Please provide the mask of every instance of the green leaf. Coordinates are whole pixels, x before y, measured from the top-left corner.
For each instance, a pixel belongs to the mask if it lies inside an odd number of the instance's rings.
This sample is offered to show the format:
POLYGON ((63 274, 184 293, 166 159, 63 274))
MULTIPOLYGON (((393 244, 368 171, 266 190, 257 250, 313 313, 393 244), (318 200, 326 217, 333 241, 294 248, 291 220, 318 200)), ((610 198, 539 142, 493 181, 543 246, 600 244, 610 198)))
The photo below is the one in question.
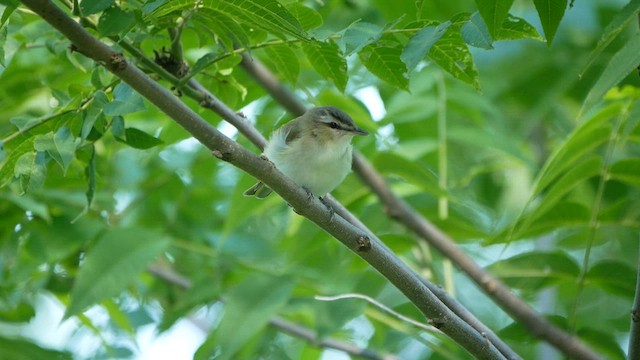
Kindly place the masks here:
POLYGON ((235 43, 240 46, 247 48, 250 46, 249 36, 242 24, 237 22, 232 18, 221 12, 213 9, 201 9, 197 14, 196 18, 215 33, 225 46, 229 49, 233 48, 235 43))
POLYGON ((380 38, 384 29, 375 24, 364 22, 355 22, 348 27, 344 32, 342 39, 340 40, 346 57, 361 50, 368 45, 377 42, 380 38))
POLYGON ((489 33, 485 23, 479 13, 475 11, 475 13, 471 15, 470 20, 462 26, 461 31, 461 35, 465 42, 470 45, 476 47, 486 49, 493 49, 492 41, 492 35, 489 33))
POLYGON ((60 166, 65 174, 72 160, 74 159, 76 147, 75 140, 69 129, 65 127, 60 127, 55 134, 55 135, 51 132, 44 135, 36 136, 34 143, 34 148, 39 151, 48 153, 60 166))
POLYGON ((577 128, 574 131, 561 146, 557 147, 540 171, 538 176, 534 184, 533 193, 534 195, 538 194, 560 175, 568 169, 575 166, 580 158, 605 142, 611 137, 612 126, 609 122, 612 117, 616 116, 620 112, 620 108, 619 104, 611 104, 583 123, 577 128))
POLYGON ((110 231, 103 235, 88 253, 78 273, 75 285, 71 293, 70 302, 64 315, 65 319, 81 312, 87 307, 108 298, 116 295, 121 292, 144 271, 146 265, 158 257, 170 243, 170 238, 161 233, 141 228, 119 228, 110 231))
MULTIPOLYGON (((4 305, 0 310, 0 321, 4 322, 13 323, 21 323, 29 321, 35 317, 35 310, 32 305, 22 302, 16 305, 18 306, 13 306, 10 308, 4 308, 4 305)), ((2 358, 1 354, 0 358, 2 358)))
POLYGON ((541 41, 543 40, 536 28, 525 20, 521 18, 509 15, 505 20, 501 28, 494 37, 495 41, 502 40, 513 40, 526 39, 528 38, 541 41))
POLYGON ((27 195, 18 196, 12 192, 7 192, 0 195, 0 199, 6 200, 11 202, 22 209, 30 212, 34 215, 48 222, 52 221, 51 220, 51 216, 48 208, 46 204, 35 199, 27 194, 27 195))
POLYGON ((128 85, 124 83, 119 83, 115 88, 113 92, 114 96, 114 100, 111 102, 105 105, 103 110, 105 115, 110 116, 114 116, 123 115, 139 111, 145 110, 145 105, 141 96, 128 85))
MULTIPOLYGON (((2 75, 2 73, 6 67, 5 60, 5 54, 4 45, 0 47, 0 75, 2 75)), ((7 27, 2 27, 2 25, 0 25, 0 44, 5 44, 6 42, 8 32, 7 27)))
POLYGON ((87 182, 87 191, 85 192, 86 198, 86 202, 85 206, 81 212, 76 217, 71 223, 75 223, 78 219, 87 214, 91 206, 95 194, 96 186, 96 168, 95 159, 96 155, 95 146, 91 144, 91 153, 88 164, 85 167, 84 171, 87 182))
POLYGON ((139 149, 148 149, 160 145, 164 143, 162 140, 148 134, 138 129, 134 128, 125 128, 125 135, 124 139, 120 138, 115 138, 118 140, 134 148, 139 149))
POLYGON ((111 131, 115 138, 119 140, 125 141, 126 139, 125 126, 125 121, 123 117, 121 116, 114 116, 112 120, 111 127, 111 131))
POLYGON ((615 53, 594 85, 589 92, 583 104, 581 111, 582 113, 586 112, 601 99, 608 90, 617 84, 626 77, 629 73, 637 68, 640 63, 640 38, 637 34, 629 39, 621 49, 615 53))
MULTIPOLYGON (((0 19, 0 28, 5 30, 4 32, 5 38, 7 33, 5 28, 4 27, 5 24, 10 17, 17 8, 17 4, 14 6, 6 6, 3 11, 2 16, 0 19)), ((0 57, 0 62, 4 60, 4 56, 0 57)), ((0 47, 0 53, 4 52, 3 51, 2 47, 0 47)), ((4 41, 0 41, 0 43, 4 43, 4 41)))
POLYGON ((294 16, 301 25, 302 29, 307 30, 313 29, 319 27, 323 24, 323 20, 321 15, 317 11, 302 4, 297 2, 295 2, 286 5, 287 10, 294 16))
POLYGON ((110 7, 101 14, 97 27, 98 30, 102 36, 109 36, 118 35, 131 29, 135 23, 135 17, 132 12, 123 10, 118 7, 110 7))
POLYGON ((284 45, 273 46, 265 47, 264 50, 266 57, 266 62, 272 64, 278 74, 287 81, 293 85, 295 85, 299 76, 300 68, 298 57, 291 47, 284 45))
POLYGON ((447 22, 434 26, 428 26, 420 30, 411 38, 401 54, 401 60, 405 63, 408 70, 410 71, 414 69, 417 65, 426 55, 434 44, 444 35, 451 24, 448 20, 447 22))
POLYGON ((220 324, 195 354, 194 360, 210 359, 215 351, 219 351, 218 359, 224 360, 234 358, 239 349, 267 325, 268 321, 278 310, 284 306, 290 297, 294 284, 291 278, 270 276, 258 274, 254 274, 249 278, 230 291, 226 299, 224 313, 220 324))
POLYGON ((631 0, 621 11, 617 13, 605 29, 595 48, 590 55, 585 65, 581 71, 580 76, 581 76, 586 72, 593 62, 612 41, 625 29, 629 22, 637 20, 638 12, 640 12, 640 0, 631 0))
POLYGON ((508 12, 512 5, 513 0, 475 0, 476 4, 488 31, 488 33, 494 40, 508 14, 508 12))
MULTIPOLYGON (((281 37, 287 34, 300 39, 308 39, 307 35, 300 24, 292 14, 281 4, 276 0, 204 0, 198 3, 198 9, 208 9, 217 11, 232 19, 240 24, 244 26, 254 26, 281 37)), ((193 0, 174 0, 158 8, 154 13, 155 16, 163 16, 176 11, 188 10, 192 10, 194 6, 193 0)))
POLYGON ((560 202, 553 207, 550 211, 536 218, 530 226, 524 227, 520 227, 513 237, 513 239, 537 236, 563 228, 577 228, 586 226, 589 223, 591 214, 589 209, 580 204, 569 202, 560 202))
POLYGON ((21 193, 27 193, 42 187, 45 181, 46 173, 46 160, 43 152, 30 151, 20 156, 15 165, 15 175, 19 180, 21 193))
POLYGON ((15 167, 18 160, 25 154, 34 150, 34 142, 33 138, 29 138, 24 141, 9 153, 4 162, 0 163, 0 187, 7 185, 14 177, 15 167))
POLYGON ((551 46, 556 33, 557 29, 567 7, 567 0, 533 0, 537 11, 549 46, 551 46))
POLYGON ((592 284, 600 287, 612 293, 632 299, 635 289, 636 277, 637 275, 635 270, 626 264, 619 261, 611 260, 603 260, 592 266, 589 270, 586 277, 588 284, 592 284))
POLYGON ((112 5, 116 0, 84 0, 80 2, 80 9, 81 13, 85 16, 100 12, 106 9, 112 5))
MULTIPOLYGON (((103 112, 104 107, 109 101, 106 95, 103 91, 99 90, 94 95, 92 100, 82 114, 83 121, 82 128, 80 133, 80 137, 82 140, 86 140, 94 127, 97 121, 101 116, 104 117, 103 112)), ((105 130, 102 129, 95 129, 101 133, 105 130)))
POLYGON ((421 188, 428 193, 439 196, 445 195, 438 185, 438 180, 435 174, 426 167, 417 162, 409 160, 393 153, 379 153, 374 159, 375 166, 380 172, 385 173, 398 175, 404 178, 408 182, 413 184, 421 188))
POLYGON ((518 288, 525 289, 538 289, 542 287, 553 285, 559 281, 572 281, 580 274, 580 268, 572 258, 563 252, 558 251, 549 253, 539 252, 534 252, 518 255, 492 264, 488 269, 492 273, 501 278, 507 285, 518 288))
POLYGON ((64 360, 72 360, 73 358, 72 354, 65 352, 44 348, 30 341, 17 338, 10 338, 0 337, 0 358, 8 360, 37 360, 41 359, 64 360))
POLYGON ((398 88, 409 91, 409 82, 407 74, 408 70, 404 62, 401 60, 402 50, 399 46, 393 47, 369 45, 359 52, 359 56, 362 62, 368 70, 382 80, 398 88))
POLYGON ((342 92, 344 92, 348 80, 347 71, 347 65, 346 60, 337 45, 333 42, 324 42, 315 41, 308 43, 303 43, 302 48, 308 60, 320 75, 333 82, 336 87, 342 92))
POLYGON ((478 78, 478 73, 472 55, 462 37, 460 30, 460 26, 450 26, 445 33, 431 48, 428 54, 431 59, 446 71, 452 75, 457 79, 472 85, 476 90, 480 90, 480 86, 478 78))
POLYGON ((633 186, 640 187, 640 159, 636 158, 621 160, 613 164, 610 169, 610 178, 618 180, 629 184, 633 186))

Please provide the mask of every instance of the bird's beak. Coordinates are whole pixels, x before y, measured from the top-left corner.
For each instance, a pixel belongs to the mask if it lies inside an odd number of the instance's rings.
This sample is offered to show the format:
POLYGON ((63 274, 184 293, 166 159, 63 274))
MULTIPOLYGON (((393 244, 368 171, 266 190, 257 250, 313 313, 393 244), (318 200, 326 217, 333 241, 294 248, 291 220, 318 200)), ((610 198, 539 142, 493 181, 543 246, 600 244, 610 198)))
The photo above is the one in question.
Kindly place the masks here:
POLYGON ((357 127, 349 131, 355 134, 356 135, 360 135, 365 136, 363 135, 368 135, 368 132, 357 127))

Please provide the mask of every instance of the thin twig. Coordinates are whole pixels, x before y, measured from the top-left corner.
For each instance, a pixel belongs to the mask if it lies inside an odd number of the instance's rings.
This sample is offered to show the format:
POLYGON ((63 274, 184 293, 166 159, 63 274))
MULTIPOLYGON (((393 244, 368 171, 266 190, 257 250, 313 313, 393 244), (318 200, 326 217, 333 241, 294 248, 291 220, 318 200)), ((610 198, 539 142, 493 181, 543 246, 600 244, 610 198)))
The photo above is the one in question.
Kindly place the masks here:
POLYGON ((314 299, 321 301, 333 301, 345 299, 351 299, 355 298, 364 300, 372 304, 382 310, 403 321, 421 329, 426 331, 433 332, 442 333, 438 329, 432 326, 421 323, 415 320, 405 316, 393 310, 385 305, 370 297, 362 294, 352 293, 347 293, 349 294, 344 294, 332 296, 315 296, 314 299))

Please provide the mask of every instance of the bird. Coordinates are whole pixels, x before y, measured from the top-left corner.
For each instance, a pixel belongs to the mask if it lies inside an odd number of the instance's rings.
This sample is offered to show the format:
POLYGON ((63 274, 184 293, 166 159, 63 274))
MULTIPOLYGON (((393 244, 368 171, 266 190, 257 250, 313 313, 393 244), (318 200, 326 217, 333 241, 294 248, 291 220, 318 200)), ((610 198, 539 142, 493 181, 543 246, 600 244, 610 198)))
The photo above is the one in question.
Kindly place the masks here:
MULTIPOLYGON (((348 114, 334 106, 322 106, 312 108, 299 117, 294 119, 277 129, 273 132, 264 149, 263 156, 272 162, 281 172, 307 191, 312 196, 316 196, 322 200, 325 195, 337 187, 346 177, 351 169, 353 148, 351 139, 355 136, 366 136, 368 132, 359 128, 348 114)), ((244 196, 254 196, 261 199, 266 197, 273 191, 260 181, 244 192, 244 196)))

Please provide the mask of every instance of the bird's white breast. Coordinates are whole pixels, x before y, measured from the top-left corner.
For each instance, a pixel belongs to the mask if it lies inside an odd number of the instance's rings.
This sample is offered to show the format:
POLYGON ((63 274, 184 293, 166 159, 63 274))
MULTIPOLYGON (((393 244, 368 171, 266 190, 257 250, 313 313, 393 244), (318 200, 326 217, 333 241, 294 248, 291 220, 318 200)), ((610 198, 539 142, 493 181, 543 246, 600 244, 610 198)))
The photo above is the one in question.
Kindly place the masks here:
POLYGON ((264 153, 276 166, 279 170, 289 177, 297 184, 307 189, 317 196, 321 197, 335 188, 343 181, 351 169, 352 155, 351 137, 347 136, 336 139, 326 143, 319 142, 311 136, 302 141, 298 138, 287 145, 285 140, 287 135, 280 131, 276 131, 265 148, 264 153))

